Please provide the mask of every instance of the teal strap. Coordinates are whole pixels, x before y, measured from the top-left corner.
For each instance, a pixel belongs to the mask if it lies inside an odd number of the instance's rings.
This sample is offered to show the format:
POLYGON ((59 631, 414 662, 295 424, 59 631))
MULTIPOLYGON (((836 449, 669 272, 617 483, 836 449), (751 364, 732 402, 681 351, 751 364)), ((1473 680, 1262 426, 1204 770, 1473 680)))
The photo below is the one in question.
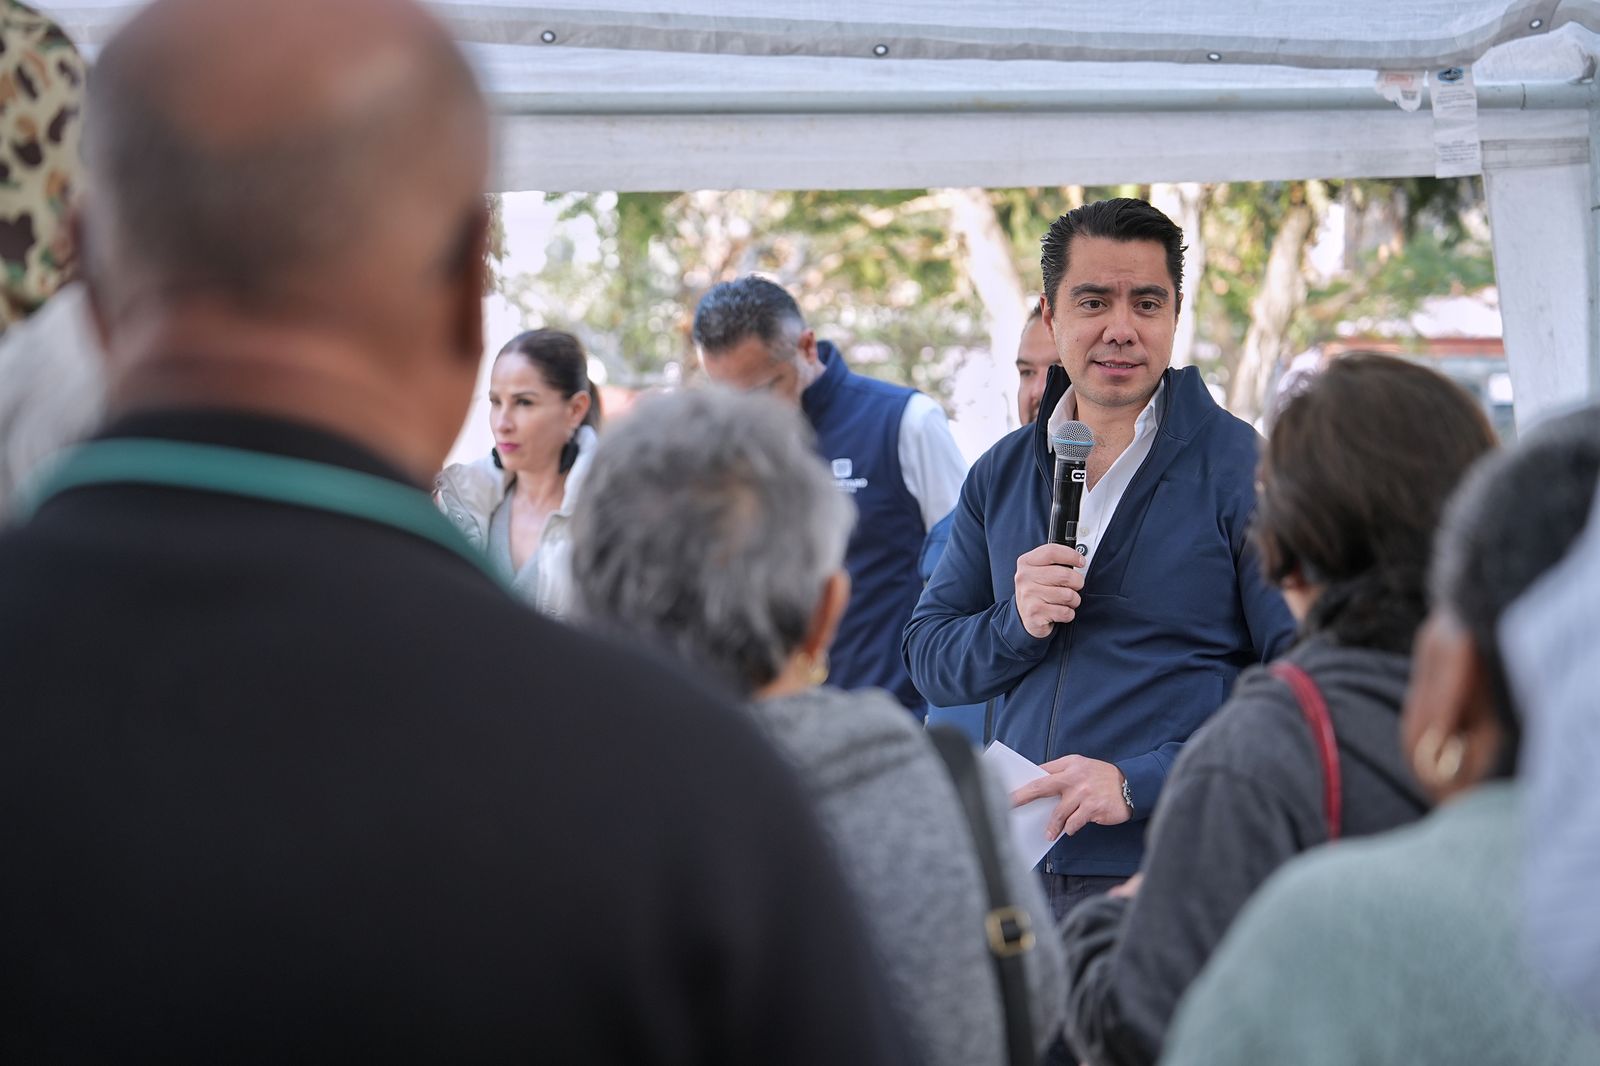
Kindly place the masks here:
POLYGON ((154 439, 108 439, 73 448, 26 493, 21 511, 24 518, 53 496, 79 487, 118 483, 154 485, 241 496, 340 514, 395 528, 440 545, 466 559, 499 583, 484 557, 477 552, 421 491, 378 476, 317 462, 222 446, 154 439))

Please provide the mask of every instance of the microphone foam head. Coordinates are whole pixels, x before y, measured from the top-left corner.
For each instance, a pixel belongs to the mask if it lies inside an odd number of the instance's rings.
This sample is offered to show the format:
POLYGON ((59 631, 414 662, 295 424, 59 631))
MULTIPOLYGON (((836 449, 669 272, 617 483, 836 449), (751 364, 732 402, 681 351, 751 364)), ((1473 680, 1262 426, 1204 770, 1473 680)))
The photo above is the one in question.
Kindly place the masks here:
POLYGON ((1094 445, 1094 437, 1090 428, 1080 421, 1069 421, 1056 428, 1053 435, 1052 445, 1056 456, 1064 461, 1085 462, 1094 445))

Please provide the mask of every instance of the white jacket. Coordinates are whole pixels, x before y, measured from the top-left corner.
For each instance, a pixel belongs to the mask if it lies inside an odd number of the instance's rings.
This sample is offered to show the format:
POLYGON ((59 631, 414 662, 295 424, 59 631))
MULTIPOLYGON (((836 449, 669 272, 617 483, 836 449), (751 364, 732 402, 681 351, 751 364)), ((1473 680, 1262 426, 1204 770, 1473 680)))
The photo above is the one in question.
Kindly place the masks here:
MULTIPOLYGON (((566 477, 561 505, 546 521, 534 556, 539 562, 532 580, 511 580, 512 587, 542 613, 559 617, 567 615, 572 605, 571 551, 570 525, 572 513, 599 439, 594 429, 586 425, 577 430, 578 457, 566 477)), ((491 456, 447 468, 436 478, 435 499, 440 508, 477 549, 488 555, 491 517, 504 499, 515 475, 496 467, 491 456)))
POLYGON ((105 371, 89 313, 85 286, 75 282, 61 288, 30 318, 12 324, 0 339, 0 521, 14 503, 12 498, 45 459, 90 434, 100 420, 105 400, 105 371))

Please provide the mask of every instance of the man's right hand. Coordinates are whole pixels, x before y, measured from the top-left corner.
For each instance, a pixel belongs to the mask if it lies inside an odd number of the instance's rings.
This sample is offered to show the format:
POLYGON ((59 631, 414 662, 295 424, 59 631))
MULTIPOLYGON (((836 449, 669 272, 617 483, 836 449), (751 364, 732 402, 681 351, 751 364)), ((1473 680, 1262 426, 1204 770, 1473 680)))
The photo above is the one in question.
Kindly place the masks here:
POLYGON ((1085 559, 1078 551, 1065 545, 1045 544, 1019 557, 1014 581, 1016 610, 1026 631, 1037 639, 1049 636, 1055 624, 1072 622, 1080 602, 1080 591, 1083 586, 1085 559))

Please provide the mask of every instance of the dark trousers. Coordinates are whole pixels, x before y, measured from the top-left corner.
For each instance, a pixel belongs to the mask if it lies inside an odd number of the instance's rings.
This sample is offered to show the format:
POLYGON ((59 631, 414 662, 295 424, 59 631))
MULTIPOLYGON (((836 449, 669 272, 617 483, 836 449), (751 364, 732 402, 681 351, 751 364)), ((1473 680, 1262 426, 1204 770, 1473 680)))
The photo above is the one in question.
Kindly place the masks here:
MULTIPOLYGON (((1068 875, 1040 873, 1054 922, 1058 925, 1072 909, 1089 899, 1104 893, 1127 880, 1124 876, 1068 875)), ((1064 1036, 1057 1038, 1048 1049, 1042 1062, 1044 1066, 1076 1066, 1079 1060, 1077 1055, 1072 1052, 1064 1036)))
POLYGON ((1069 875, 1042 873, 1041 878, 1053 918, 1057 924, 1073 909, 1082 902, 1099 895, 1126 881, 1128 877, 1117 875, 1069 875))

